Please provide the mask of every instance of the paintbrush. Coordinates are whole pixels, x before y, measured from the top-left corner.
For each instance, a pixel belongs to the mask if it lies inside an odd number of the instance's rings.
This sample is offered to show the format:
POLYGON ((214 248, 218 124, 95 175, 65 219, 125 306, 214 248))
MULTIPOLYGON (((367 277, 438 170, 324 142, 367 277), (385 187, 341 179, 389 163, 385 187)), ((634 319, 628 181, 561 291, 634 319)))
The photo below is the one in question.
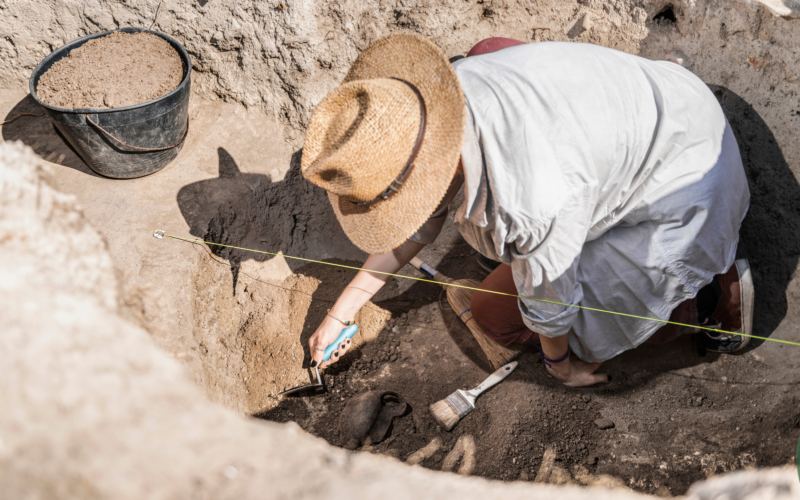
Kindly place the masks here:
POLYGON ((501 367, 493 373, 479 385, 470 391, 457 390, 446 398, 435 403, 430 406, 430 410, 432 415, 442 428, 449 431, 464 417, 472 411, 475 407, 475 402, 478 396, 504 379, 515 369, 518 363, 515 361, 501 367))

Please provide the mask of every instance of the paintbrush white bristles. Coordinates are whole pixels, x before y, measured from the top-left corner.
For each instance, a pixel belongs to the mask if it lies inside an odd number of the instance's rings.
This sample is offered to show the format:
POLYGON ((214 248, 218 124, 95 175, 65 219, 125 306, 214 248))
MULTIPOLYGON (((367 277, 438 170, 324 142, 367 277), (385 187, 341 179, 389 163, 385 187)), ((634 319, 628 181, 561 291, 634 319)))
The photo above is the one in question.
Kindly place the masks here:
POLYGON ((446 400, 441 400, 430 405, 429 409, 433 417, 441 427, 447 431, 449 431, 459 422, 460 418, 456 411, 450 406, 446 400))
MULTIPOLYGON (((459 420, 463 418, 473 410, 476 396, 467 391, 457 390, 443 400, 434 404, 430 408, 434 417, 447 432, 452 429, 459 420), (451 412, 455 415, 451 417, 449 412, 451 412)), ((480 394, 481 390, 476 394, 480 394)))

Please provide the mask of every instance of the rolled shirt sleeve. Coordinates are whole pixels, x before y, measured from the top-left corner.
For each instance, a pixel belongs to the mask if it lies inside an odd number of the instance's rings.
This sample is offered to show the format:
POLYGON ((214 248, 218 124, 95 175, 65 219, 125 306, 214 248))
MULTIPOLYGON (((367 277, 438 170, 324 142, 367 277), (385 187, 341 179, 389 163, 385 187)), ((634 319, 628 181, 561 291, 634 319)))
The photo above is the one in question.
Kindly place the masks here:
POLYGON ((550 338, 568 334, 580 310, 577 306, 583 299, 582 285, 577 281, 578 266, 583 242, 586 234, 585 215, 588 208, 586 201, 578 197, 569 203, 545 226, 538 231, 528 232, 508 245, 511 261, 512 273, 519 296, 518 303, 525 325, 533 331, 550 338), (544 235, 541 240, 536 233, 544 235))
POLYGON ((534 261, 525 258, 512 261, 512 271, 516 286, 522 297, 517 300, 522 316, 523 321, 528 328, 541 335, 551 338, 567 334, 571 328, 579 311, 579 307, 570 307, 580 303, 583 297, 582 286, 574 280, 577 267, 577 259, 567 272, 551 281, 544 270, 534 261), (539 286, 533 285, 535 274, 541 274, 541 281, 539 286))

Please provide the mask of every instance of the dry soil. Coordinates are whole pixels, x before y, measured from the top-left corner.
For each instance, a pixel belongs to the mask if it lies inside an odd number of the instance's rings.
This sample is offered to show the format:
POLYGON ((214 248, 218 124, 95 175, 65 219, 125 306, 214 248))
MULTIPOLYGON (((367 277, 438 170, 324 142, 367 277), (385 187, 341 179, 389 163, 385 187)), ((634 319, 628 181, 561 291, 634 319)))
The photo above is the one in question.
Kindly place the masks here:
POLYGON ((70 52, 68 56, 55 63, 39 80, 37 94, 45 103, 62 108, 87 108, 104 109, 125 107, 153 100, 175 89, 182 80, 183 70, 180 56, 167 41, 160 37, 146 33, 126 33, 116 32, 104 37, 91 40, 70 52))

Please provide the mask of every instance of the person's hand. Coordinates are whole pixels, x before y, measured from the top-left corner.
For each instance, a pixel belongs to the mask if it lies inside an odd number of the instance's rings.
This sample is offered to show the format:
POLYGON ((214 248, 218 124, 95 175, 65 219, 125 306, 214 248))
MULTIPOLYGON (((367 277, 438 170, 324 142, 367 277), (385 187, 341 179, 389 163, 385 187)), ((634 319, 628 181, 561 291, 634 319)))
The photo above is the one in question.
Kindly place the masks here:
POLYGON ((344 340, 340 345, 336 347, 328 361, 323 363, 324 351, 331 343, 335 341, 345 327, 342 323, 327 315, 323 321, 309 340, 309 346, 312 359, 311 367, 319 366, 320 368, 324 368, 340 359, 351 345, 351 339, 344 340))
POLYGON ((547 368, 549 373, 568 387, 583 387, 593 385, 599 383, 604 383, 608 382, 608 374, 597 374, 593 373, 601 366, 602 362, 592 363, 587 363, 573 356, 563 362, 552 364, 552 367, 547 368))

